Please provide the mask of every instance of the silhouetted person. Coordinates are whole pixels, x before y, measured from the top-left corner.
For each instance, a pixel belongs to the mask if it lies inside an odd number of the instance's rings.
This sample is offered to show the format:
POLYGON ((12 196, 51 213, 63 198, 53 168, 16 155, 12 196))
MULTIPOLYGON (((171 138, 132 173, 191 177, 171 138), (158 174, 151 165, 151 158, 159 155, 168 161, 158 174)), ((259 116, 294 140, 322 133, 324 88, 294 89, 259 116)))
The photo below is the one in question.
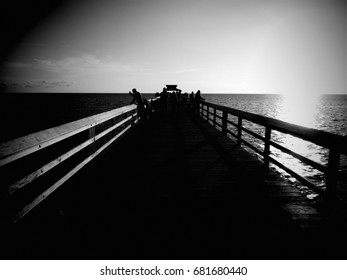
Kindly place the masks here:
POLYGON ((172 113, 175 114, 177 109, 178 100, 176 92, 172 92, 170 95, 170 101, 171 105, 172 113))
POLYGON ((163 90, 160 94, 161 104, 161 110, 163 114, 165 114, 167 110, 168 93, 166 89, 167 88, 163 88, 163 90))
POLYGON ((200 90, 198 90, 195 95, 194 100, 194 108, 195 112, 198 112, 199 106, 201 100, 205 100, 205 99, 201 97, 201 94, 200 90))
POLYGON ((183 95, 182 93, 182 103, 185 108, 187 108, 188 104, 188 94, 186 91, 183 95))
POLYGON ((189 107, 193 107, 194 105, 194 93, 193 90, 189 96, 189 107))
POLYGON ((130 104, 137 104, 138 112, 139 115, 141 119, 146 120, 147 120, 146 111, 145 103, 144 99, 143 99, 141 94, 135 88, 131 91, 133 92, 129 91, 129 93, 133 98, 130 104))
POLYGON ((182 92, 183 91, 179 90, 176 92, 177 102, 178 107, 180 107, 180 106, 182 99, 182 92))
POLYGON ((147 118, 150 118, 151 116, 152 111, 153 113, 153 107, 151 103, 151 102, 146 99, 142 99, 144 100, 145 107, 145 111, 147 118))

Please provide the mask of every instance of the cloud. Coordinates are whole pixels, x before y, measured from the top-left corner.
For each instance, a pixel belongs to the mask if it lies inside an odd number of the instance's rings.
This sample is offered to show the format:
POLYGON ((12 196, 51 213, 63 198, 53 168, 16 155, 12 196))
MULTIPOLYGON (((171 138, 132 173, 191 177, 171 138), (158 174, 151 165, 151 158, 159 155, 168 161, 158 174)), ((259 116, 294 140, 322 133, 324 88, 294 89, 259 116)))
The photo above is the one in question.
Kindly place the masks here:
POLYGON ((148 69, 142 68, 135 65, 128 65, 117 61, 112 57, 106 57, 99 58, 93 55, 82 53, 77 53, 73 55, 63 57, 59 59, 53 58, 39 58, 23 61, 19 60, 15 61, 9 61, 5 62, 1 65, 3 69, 0 79, 1 85, 1 89, 5 91, 18 90, 42 89, 70 87, 73 83, 68 81, 73 80, 80 84, 81 80, 84 80, 84 85, 90 81, 100 85, 104 81, 110 77, 120 77, 120 74, 129 74, 148 73, 148 69))
POLYGON ((109 73, 115 73, 137 71, 144 71, 145 69, 129 65, 123 64, 114 60, 110 59, 100 59, 92 55, 88 54, 82 54, 78 56, 65 57, 61 59, 35 59, 33 66, 37 69, 57 73, 66 73, 70 75, 96 74, 109 73))
POLYGON ((18 82, 14 82, 6 81, 1 83, 1 87, 5 89, 9 89, 28 88, 51 88, 64 87, 68 87, 72 85, 74 83, 65 80, 57 81, 52 81, 43 80, 39 81, 32 81, 18 82))
POLYGON ((141 72, 148 71, 148 69, 134 65, 126 64, 116 61, 112 57, 108 57, 101 59, 93 55, 84 53, 80 53, 77 55, 64 57, 59 59, 47 58, 44 59, 40 58, 36 58, 29 62, 8 62, 4 65, 6 69, 11 70, 15 72, 21 69, 24 70, 43 71, 52 74, 58 74, 62 77, 80 76, 87 75, 97 75, 118 73, 141 72))
POLYGON ((9 68, 25 68, 32 67, 32 64, 31 63, 15 62, 6 62, 5 64, 4 62, 4 67, 9 68))

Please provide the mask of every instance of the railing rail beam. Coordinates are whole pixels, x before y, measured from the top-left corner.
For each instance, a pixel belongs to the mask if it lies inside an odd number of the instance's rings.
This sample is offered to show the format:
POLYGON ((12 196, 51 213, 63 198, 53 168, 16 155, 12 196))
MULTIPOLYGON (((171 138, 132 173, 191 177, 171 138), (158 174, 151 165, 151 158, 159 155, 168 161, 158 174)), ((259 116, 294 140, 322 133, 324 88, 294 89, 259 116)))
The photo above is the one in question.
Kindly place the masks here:
POLYGON ((308 128, 278 120, 251 113, 203 101, 201 101, 202 106, 207 106, 207 108, 213 108, 213 125, 220 127, 223 133, 228 133, 237 139, 238 146, 242 143, 251 148, 257 153, 263 156, 264 162, 264 166, 269 166, 270 161, 297 179, 306 186, 320 194, 325 194, 329 201, 336 201, 336 190, 338 181, 340 177, 339 173, 340 155, 343 154, 347 155, 347 137, 338 135, 315 129, 308 128), (329 159, 327 167, 286 148, 275 142, 271 141, 271 134, 273 130, 293 136, 315 144, 330 150, 329 159), (270 150, 271 146, 281 150, 281 151, 298 159, 305 164, 307 164, 323 173, 327 176, 326 183, 326 191, 309 181, 274 159, 270 157, 270 150), (259 135, 249 129, 242 126, 243 119, 261 126, 265 127, 265 137, 259 135), (263 141, 264 145, 263 152, 250 143, 242 138, 242 131, 246 132, 254 137, 263 141), (234 125, 237 129, 237 135, 228 130, 228 124, 234 125), (238 124, 228 120, 229 114, 238 117, 238 124), (222 120, 221 125, 216 123, 217 116, 222 120), (217 111, 221 112, 222 116, 217 115, 217 111))
MULTIPOLYGON (((63 163, 69 158, 73 156, 83 149, 89 146, 89 157, 87 154, 83 159, 79 159, 79 163, 57 181, 51 186, 45 190, 30 203, 25 206, 14 218, 14 222, 18 221, 46 198, 85 165, 90 162, 104 150, 127 131, 133 127, 139 120, 138 110, 136 105, 130 105, 68 123, 60 126, 48 129, 22 137, 0 144, 0 166, 13 162, 40 150, 77 134, 87 130, 88 139, 83 141, 82 139, 73 147, 68 151, 63 152, 54 159, 50 159, 47 164, 48 158, 44 157, 41 162, 47 161, 37 169, 9 186, 2 199, 8 199, 14 193, 20 195, 24 194, 21 192, 17 192, 25 186, 45 174, 50 170, 63 163), (107 138, 100 148, 96 149, 96 142, 106 135, 111 136, 111 139, 107 138), (102 125, 109 120, 108 125, 102 125), (96 130, 97 125, 100 129, 96 130)), ((154 102, 159 102, 159 97, 151 101, 154 102)))
POLYGON ((116 116, 122 115, 126 112, 134 110, 137 105, 131 105, 119 108, 103 113, 65 124, 21 137, 0 144, 0 167, 25 156, 61 141, 97 125, 105 122, 116 116))

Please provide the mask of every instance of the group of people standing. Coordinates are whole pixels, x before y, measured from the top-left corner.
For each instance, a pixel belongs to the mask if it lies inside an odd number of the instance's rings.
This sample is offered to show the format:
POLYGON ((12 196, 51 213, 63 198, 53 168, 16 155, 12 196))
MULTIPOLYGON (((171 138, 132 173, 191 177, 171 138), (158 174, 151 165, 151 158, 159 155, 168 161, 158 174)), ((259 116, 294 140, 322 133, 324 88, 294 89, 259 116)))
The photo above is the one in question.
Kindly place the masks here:
MULTIPOLYGON (((178 108, 182 106, 188 109, 197 110, 201 100, 205 100, 201 96, 201 91, 199 90, 194 94, 193 90, 188 97, 188 93, 182 94, 181 90, 169 91, 164 87, 161 93, 157 92, 154 97, 160 97, 160 104, 161 108, 160 109, 163 114, 175 114, 178 108)), ((131 92, 130 90, 129 93, 133 98, 130 104, 138 104, 138 110, 139 114, 144 120, 148 120, 149 116, 152 111, 152 106, 148 100, 142 97, 141 93, 134 88, 131 92)))
POLYGON ((156 96, 160 96, 163 101, 164 102, 168 104, 172 103, 173 111, 174 111, 177 107, 182 105, 183 106, 187 108, 196 108, 201 100, 205 100, 201 97, 201 91, 199 90, 194 94, 193 90, 189 96, 187 92, 183 94, 182 94, 181 90, 173 91, 167 91, 165 87, 161 93, 156 92, 156 96))

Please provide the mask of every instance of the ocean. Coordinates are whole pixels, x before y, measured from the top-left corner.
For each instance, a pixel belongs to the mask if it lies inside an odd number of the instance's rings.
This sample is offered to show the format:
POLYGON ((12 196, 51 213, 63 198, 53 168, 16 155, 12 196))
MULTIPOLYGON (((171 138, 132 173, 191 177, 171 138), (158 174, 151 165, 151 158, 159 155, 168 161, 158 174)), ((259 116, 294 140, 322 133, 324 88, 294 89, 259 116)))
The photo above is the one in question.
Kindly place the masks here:
MULTIPOLYGON (((50 94, 8 93, 0 95, 0 127, 1 131, 0 142, 6 141, 44 129, 62 124, 129 104, 133 98, 128 94, 50 94)), ((347 95, 297 96, 288 96, 264 94, 201 94, 206 101, 274 118, 304 126, 318 129, 341 135, 347 136, 347 95)), ((278 142, 284 146, 322 164, 327 164, 328 151, 311 143, 280 133, 272 133, 272 139, 278 142)), ((272 155, 287 166, 319 185, 324 185, 324 175, 308 166, 302 164, 295 159, 275 149, 271 149, 272 155)), ((343 155, 340 163, 342 172, 347 174, 347 158, 343 155)), ((250 123, 245 122, 245 126, 251 128, 260 134, 264 133, 262 128, 250 123)), ((253 138, 243 135, 258 147, 262 145, 253 138)), ((144 94, 144 98, 152 98, 154 94, 144 94)), ((281 171, 284 176, 289 176, 281 171)))
MULTIPOLYGON (((0 136, 0 143, 12 139, 45 129, 83 118, 130 104, 132 97, 128 94, 67 94, 37 93, 33 94, 29 93, 8 93, 0 95, 0 127, 2 132, 0 136)), ((149 98, 154 95, 148 95, 149 98)))

